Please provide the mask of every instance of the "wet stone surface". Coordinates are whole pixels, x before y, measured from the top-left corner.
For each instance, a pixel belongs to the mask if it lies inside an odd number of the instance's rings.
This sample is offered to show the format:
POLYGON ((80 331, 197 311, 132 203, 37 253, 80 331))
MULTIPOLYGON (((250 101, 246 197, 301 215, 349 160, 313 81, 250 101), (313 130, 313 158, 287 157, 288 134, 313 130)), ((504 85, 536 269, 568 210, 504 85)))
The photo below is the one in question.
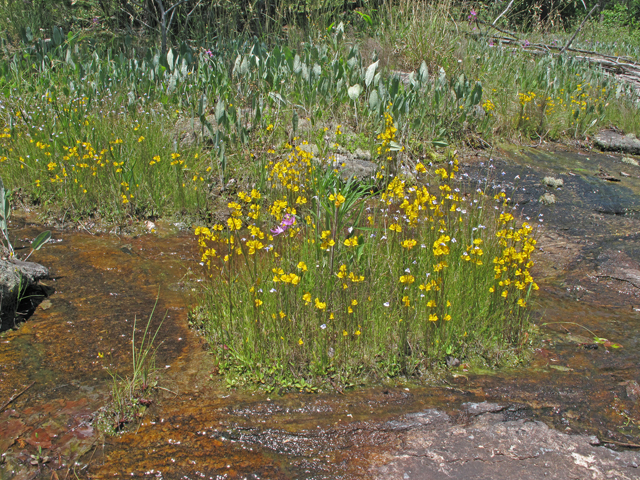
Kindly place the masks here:
MULTIPOLYGON (((55 242, 34 254, 34 260, 50 268, 55 292, 24 325, 0 338, 0 402, 25 390, 0 413, 0 478, 112 478, 116 476, 172 478, 619 478, 640 478, 638 453, 607 442, 636 444, 639 440, 640 284, 640 169, 618 156, 598 153, 531 149, 499 153, 490 158, 464 158, 461 171, 469 187, 488 184, 497 190, 505 187, 512 203, 541 228, 535 275, 541 286, 534 307, 533 319, 541 329, 530 364, 514 370, 465 371, 461 365, 450 366, 450 375, 438 386, 387 385, 338 394, 268 396, 226 390, 217 377, 210 378, 213 358, 186 324, 192 284, 200 276, 195 241, 189 234, 179 234, 159 225, 160 235, 145 235, 137 238, 54 232, 55 242), (143 329, 160 290, 160 299, 152 327, 168 312, 158 338, 159 386, 140 426, 117 437, 103 438, 94 428, 95 413, 110 396, 110 379, 106 368, 125 376, 130 370, 130 346, 134 317, 143 329), (556 203, 544 206, 537 200, 546 193, 553 193, 556 203), (46 463, 32 463, 39 454, 48 457, 46 463), (563 181, 550 188, 544 177, 563 181)), ((17 238, 27 244, 42 229, 20 224, 12 226, 17 238)))

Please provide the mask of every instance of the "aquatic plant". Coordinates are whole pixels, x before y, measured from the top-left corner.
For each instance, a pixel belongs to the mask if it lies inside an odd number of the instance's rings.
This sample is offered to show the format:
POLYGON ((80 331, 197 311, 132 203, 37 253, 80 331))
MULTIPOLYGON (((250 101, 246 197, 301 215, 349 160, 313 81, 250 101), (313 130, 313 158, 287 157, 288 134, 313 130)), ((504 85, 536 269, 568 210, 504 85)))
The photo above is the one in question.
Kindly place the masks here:
MULTIPOLYGON (((141 418, 145 410, 152 402, 151 396, 153 388, 157 388, 157 380, 153 377, 156 371, 155 358, 159 345, 155 345, 156 338, 165 319, 160 321, 154 333, 151 329, 152 320, 159 300, 158 296, 148 319, 140 341, 136 343, 137 316, 134 320, 131 343, 131 354, 132 370, 130 374, 124 377, 108 368, 107 371, 112 381, 112 388, 110 401, 98 412, 95 422, 99 429, 108 434, 117 434, 129 424, 135 422, 141 418)), ((103 354, 99 353, 98 358, 104 358, 103 354)))

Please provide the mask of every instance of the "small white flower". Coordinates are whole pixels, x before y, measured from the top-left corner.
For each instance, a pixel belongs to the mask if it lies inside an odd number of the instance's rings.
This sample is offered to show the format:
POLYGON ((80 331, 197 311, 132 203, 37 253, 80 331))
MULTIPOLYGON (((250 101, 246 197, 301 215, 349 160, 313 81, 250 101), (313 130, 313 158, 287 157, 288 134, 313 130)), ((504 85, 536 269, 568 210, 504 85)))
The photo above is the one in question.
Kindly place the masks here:
POLYGON ((325 330, 327 326, 326 325, 326 324, 323 324, 319 327, 324 330, 324 328, 325 330))
POLYGON ((274 288, 273 287, 270 291, 270 293, 275 293, 278 291, 274 288))
POLYGON ((389 302, 385 302, 383 305, 386 307, 389 307, 390 306, 389 302))

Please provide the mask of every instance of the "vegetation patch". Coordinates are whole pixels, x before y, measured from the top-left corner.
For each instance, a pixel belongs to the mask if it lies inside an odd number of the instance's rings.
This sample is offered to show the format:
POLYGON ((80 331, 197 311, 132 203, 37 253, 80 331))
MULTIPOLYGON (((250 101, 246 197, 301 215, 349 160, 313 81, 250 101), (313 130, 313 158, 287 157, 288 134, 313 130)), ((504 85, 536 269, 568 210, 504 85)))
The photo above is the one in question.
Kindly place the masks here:
POLYGON ((529 272, 535 244, 532 225, 516 222, 503 191, 490 199, 481 188, 474 192, 456 178, 459 160, 454 152, 429 168, 419 161, 411 171, 397 175, 396 129, 391 114, 385 113, 385 130, 378 135, 381 167, 371 183, 343 182, 327 160, 317 158, 300 146, 287 145, 282 153, 264 163, 267 174, 264 190, 241 191, 229 205, 230 216, 225 223, 195 229, 210 279, 200 308, 196 316, 197 324, 212 345, 230 384, 249 382, 266 385, 267 389, 291 387, 311 391, 326 383, 344 386, 367 379, 424 375, 447 356, 465 359, 481 357, 488 365, 502 365, 527 339, 527 302, 536 285, 529 272))

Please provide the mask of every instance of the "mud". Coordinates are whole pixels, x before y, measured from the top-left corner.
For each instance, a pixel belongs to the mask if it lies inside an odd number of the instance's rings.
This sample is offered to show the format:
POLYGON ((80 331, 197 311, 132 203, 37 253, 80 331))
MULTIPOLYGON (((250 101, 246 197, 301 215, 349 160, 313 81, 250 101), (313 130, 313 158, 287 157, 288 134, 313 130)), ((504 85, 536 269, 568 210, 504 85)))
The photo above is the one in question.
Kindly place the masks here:
MULTIPOLYGON (((531 363, 511 371, 469 371, 454 367, 443 384, 429 387, 400 383, 337 394, 268 396, 227 390, 213 372, 212 356, 188 328, 186 312, 200 274, 193 237, 161 224, 160 234, 134 238, 55 232, 58 241, 34 254, 34 260, 51 268, 55 292, 22 327, 0 338, 0 398, 2 402, 34 383, 0 414, 0 476, 20 478, 102 478, 118 476, 177 478, 444 478, 496 478, 501 470, 525 478, 570 478, 568 471, 577 478, 640 478, 638 454, 613 443, 636 444, 640 441, 640 408, 638 404, 640 317, 640 195, 640 168, 622 162, 620 156, 580 152, 527 149, 462 160, 468 183, 507 189, 512 203, 534 222, 541 224, 536 271, 541 286, 533 317, 540 331, 531 363), (140 426, 117 437, 103 438, 93 427, 94 414, 110 398, 110 377, 106 368, 125 376, 130 369, 131 335, 135 316, 142 330, 160 292, 152 327, 168 312, 159 336, 158 361, 160 387, 140 426), (553 190, 556 204, 540 205, 539 198, 551 189, 541 182, 547 175, 563 179, 563 188, 553 190), (598 174, 603 171, 621 180, 615 183, 598 174), (496 412, 483 401, 500 404, 496 412), (46 455, 47 463, 35 461, 46 455)), ((40 230, 25 222, 12 227, 26 245, 40 230)))

